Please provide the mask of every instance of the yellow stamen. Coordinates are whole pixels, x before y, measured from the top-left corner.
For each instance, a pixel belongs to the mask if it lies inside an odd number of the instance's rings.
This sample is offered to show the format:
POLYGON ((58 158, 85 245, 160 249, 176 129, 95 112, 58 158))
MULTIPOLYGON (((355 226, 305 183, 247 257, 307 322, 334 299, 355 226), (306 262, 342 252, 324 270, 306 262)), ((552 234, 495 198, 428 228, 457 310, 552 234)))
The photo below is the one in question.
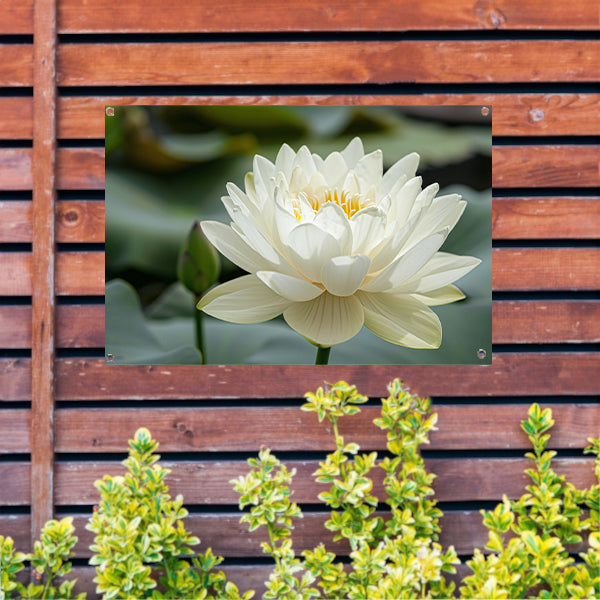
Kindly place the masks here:
MULTIPOLYGON (((348 218, 350 218, 361 209, 375 204, 375 202, 358 193, 353 194, 345 190, 340 191, 336 188, 332 190, 330 188, 320 195, 312 194, 305 196, 311 207, 315 213, 319 211, 326 202, 333 202, 342 208, 348 218)), ((296 198, 293 203, 294 214, 297 220, 301 221, 300 202, 296 198)))

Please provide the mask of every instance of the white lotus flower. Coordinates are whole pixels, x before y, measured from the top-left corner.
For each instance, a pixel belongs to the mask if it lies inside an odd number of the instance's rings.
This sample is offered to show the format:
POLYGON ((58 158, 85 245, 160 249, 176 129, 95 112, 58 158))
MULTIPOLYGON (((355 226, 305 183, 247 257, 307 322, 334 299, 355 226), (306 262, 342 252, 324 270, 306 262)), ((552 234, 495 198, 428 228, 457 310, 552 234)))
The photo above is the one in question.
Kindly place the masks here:
POLYGON ((296 154, 286 143, 281 147, 274 164, 260 155, 254 157, 253 172, 246 175, 245 192, 232 183, 226 184, 229 195, 221 198, 233 222, 229 225, 210 220, 200 224, 205 235, 223 255, 249 273, 210 290, 198 304, 198 308, 219 319, 237 323, 259 323, 283 314, 288 325, 314 344, 324 348, 347 341, 359 332, 363 325, 388 342, 414 348, 439 348, 442 334, 439 318, 428 306, 450 303, 466 297, 452 283, 480 264, 480 259, 438 251, 452 228, 457 224, 466 204, 457 193, 436 198, 439 187, 436 183, 421 190, 421 177, 414 177, 420 157, 415 152, 404 157, 383 174, 381 149, 365 155, 361 138, 354 138, 342 152, 333 152, 324 159, 303 146, 296 154))

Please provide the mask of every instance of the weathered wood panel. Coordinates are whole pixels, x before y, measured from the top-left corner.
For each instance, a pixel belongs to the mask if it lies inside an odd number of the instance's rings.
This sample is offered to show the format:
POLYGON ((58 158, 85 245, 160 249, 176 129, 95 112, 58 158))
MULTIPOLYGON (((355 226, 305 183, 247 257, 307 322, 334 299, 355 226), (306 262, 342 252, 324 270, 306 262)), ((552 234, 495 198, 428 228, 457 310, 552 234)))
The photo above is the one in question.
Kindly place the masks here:
MULTIPOLYGON (((471 0, 455 0, 451 5, 441 0, 398 6, 378 0, 369 2, 361 0, 350 5, 340 0, 336 0, 324 5, 313 0, 297 5, 280 0, 273 0, 254 6, 250 15, 246 2, 239 0, 229 0, 220 4, 218 11, 206 3, 193 3, 180 5, 166 5, 159 0, 145 2, 142 10, 139 2, 131 1, 116 4, 103 0, 82 6, 77 0, 63 0, 59 3, 58 23, 59 33, 143 32, 203 32, 332 31, 376 31, 504 29, 556 30, 560 29, 591 30, 596 27, 597 13, 595 4, 590 0, 582 0, 572 5, 556 2, 530 1, 525 5, 517 0, 496 0, 492 2, 475 2, 471 0)), ((33 0, 7 3, 0 26, 0 34, 15 34, 32 33, 33 0)))
POLYGON ((600 230, 600 197, 531 197, 521 198, 499 197, 492 200, 492 231, 493 239, 596 239, 600 230))
MULTIPOLYGON (((56 203, 56 242, 104 242, 104 224, 105 206, 103 201, 90 201, 64 200, 56 203)), ((32 241, 31 212, 32 204, 28 201, 0 201, 0 214, 2 218, 0 222, 0 242, 18 243, 32 241)))
POLYGON ((33 44, 4 44, 0 43, 0 86, 5 87, 31 87, 33 84, 33 44))
POLYGON ((130 43, 64 44, 58 51, 58 83, 63 86, 178 85, 269 84, 380 84, 401 82, 418 83, 453 83, 558 81, 562 80, 592 82, 598 79, 597 49, 600 45, 597 41, 561 40, 484 41, 329 42, 254 42, 250 44, 236 42, 174 43, 130 43))
MULTIPOLYGON (((171 399, 215 399, 300 398, 307 391, 315 389, 326 381, 346 380, 355 384, 362 393, 376 398, 386 395, 386 384, 396 377, 401 377, 405 383, 422 395, 441 396, 506 396, 507 392, 516 396, 554 396, 593 395, 598 393, 597 371, 600 367, 599 354, 592 352, 519 353, 496 353, 492 365, 406 366, 328 366, 319 369, 309 366, 208 366, 200 368, 192 366, 112 366, 108 369, 103 359, 57 359, 57 400, 132 399, 136 400, 171 399)), ((30 360, 22 358, 0 359, 0 400, 30 400, 30 360)))
POLYGON ((150 0, 141 11, 138 3, 130 1, 115 6, 104 0, 86 6, 85 10, 74 0, 63 0, 59 6, 59 22, 61 32, 214 32, 229 31, 252 32, 275 31, 375 31, 501 29, 593 29, 596 16, 592 0, 581 0, 571 11, 555 2, 547 3, 537 0, 524 6, 516 0, 498 0, 486 3, 469 0, 455 0, 452 4, 439 0, 407 5, 396 5, 377 0, 373 2, 361 0, 350 5, 342 0, 336 0, 325 5, 314 0, 295 5, 282 0, 272 0, 253 7, 250 16, 247 4, 239 0, 228 0, 217 9, 201 2, 180 6, 166 6, 159 0, 150 0))
MULTIPOLYGON (((597 267, 600 256, 600 248, 495 248, 493 252, 493 273, 492 288, 497 291, 522 290, 592 290, 597 288, 600 277, 597 267)), ((61 252, 57 258, 57 294, 62 295, 102 295, 104 291, 104 252, 61 252)), ((9 276, 0 281, 0 295, 31 295, 30 273, 31 269, 31 254, 22 252, 0 253, 0 266, 9 276)))
POLYGON ((493 266, 492 289, 499 291, 517 290, 522 291, 545 290, 596 290, 600 282, 600 275, 597 268, 600 260, 600 248, 581 248, 559 247, 557 248, 493 248, 493 266))
MULTIPOLYGON (((492 228, 492 238, 496 240, 507 239, 595 239, 600 229, 600 197, 535 197, 517 198, 499 197, 492 200, 493 223, 492 228)), ((57 203, 56 226, 56 237, 58 242, 104 242, 104 215, 105 205, 103 201, 90 201, 64 200, 57 203)), ((31 229, 31 203, 27 201, 0 201, 0 242, 30 242, 32 238, 31 229)))
POLYGON ((542 146, 495 146, 492 150, 493 169, 492 182, 493 187, 591 187, 600 185, 599 165, 600 161, 600 146, 584 145, 546 145, 542 146))
MULTIPOLYGON (((591 343, 600 341, 600 302, 591 300, 569 301, 496 301, 492 303, 493 325, 492 343, 508 344, 513 343, 575 343, 584 342, 591 343)), ((62 348, 96 348, 104 346, 105 324, 104 305, 61 305, 57 308, 56 345, 62 348)), ((3 348, 29 348, 31 344, 31 307, 19 305, 0 306, 0 329, 2 333, 0 344, 3 348)))
MULTIPOLYGON (((104 105, 146 105, 216 104, 315 104, 400 105, 487 105, 493 107, 492 133, 497 136, 526 135, 530 136, 551 135, 589 135, 600 134, 600 121, 596 118, 600 105, 600 96, 596 94, 562 93, 532 94, 517 93, 511 94, 447 94, 398 95, 365 95, 257 96, 106 96, 62 97, 58 99, 58 137, 62 139, 100 139, 104 137, 104 105)), ((30 139, 32 135, 32 100, 26 97, 0 98, 0 110, 5 117, 0 123, 0 139, 30 139)))
POLYGON ((600 342, 600 301, 543 301, 529 300, 527 301, 498 301, 492 303, 493 327, 492 339, 494 343, 555 343, 600 342))
MULTIPOLYGON (((531 461, 523 458, 457 458, 453 459, 426 459, 426 468, 438 475, 433 484, 438 501, 501 500, 503 493, 510 498, 518 498, 530 480, 523 471, 530 466, 531 461)), ((247 472, 248 467, 244 462, 230 461, 175 463, 165 461, 164 465, 171 469, 167 482, 173 495, 182 494, 187 504, 216 504, 237 505, 240 496, 232 490, 231 480, 247 472)), ((88 505, 98 503, 98 494, 92 483, 106 473, 120 474, 124 470, 115 464, 70 462, 56 464, 56 501, 58 505, 88 505)), ((299 503, 319 503, 318 494, 327 489, 323 484, 316 483, 312 475, 319 465, 318 461, 307 460, 303 461, 285 461, 288 467, 297 469, 297 475, 292 486, 295 501, 299 503)), ((554 469, 578 487, 589 487, 595 482, 592 458, 558 458, 553 461, 554 469)), ((382 479, 383 471, 378 470, 373 473, 374 495, 383 497, 382 479)))
MULTIPOLYGON (((63 453, 122 452, 142 422, 160 442, 160 452, 254 452, 260 444, 277 451, 334 451, 335 443, 329 427, 319 424, 314 414, 301 411, 299 407, 255 407, 250 411, 241 411, 237 408, 196 408, 146 409, 141 417, 138 409, 60 409, 56 415, 56 450, 63 453)), ((527 449, 530 445, 519 424, 527 417, 527 407, 517 405, 433 406, 438 416, 438 431, 432 432, 427 450, 458 450, 527 449), (469 423, 470 436, 464 436, 464 423, 469 423)), ((600 430, 600 405, 569 404, 553 407, 553 415, 558 424, 552 431, 552 448, 584 448, 592 432, 600 430)), ((340 420, 340 433, 365 449, 381 449, 386 447, 386 434, 372 423, 381 413, 379 406, 361 408, 361 417, 340 420)))
MULTIPOLYGON (((499 187, 588 187, 600 185, 600 178, 598 174, 598 164, 600 157, 600 147, 584 145, 558 145, 556 146, 497 146, 493 148, 493 185, 499 187)), ((57 154, 57 189, 72 190, 88 189, 95 190, 104 189, 104 148, 60 148, 57 154)), ((0 149, 0 165, 7 168, 7 175, 0 184, 4 190, 24 190, 31 189, 31 149, 0 149)))
MULTIPOLYGON (((201 539, 200 551, 211 546, 214 553, 229 558, 249 558, 257 555, 261 542, 266 541, 267 536, 264 530, 248 532, 247 524, 240 524, 241 511, 205 514, 191 513, 184 521, 186 529, 201 539)), ((440 520, 441 531, 440 542, 444 548, 453 544, 458 554, 472 554, 475 547, 483 549, 488 540, 488 530, 483 526, 481 514, 476 510, 453 510, 446 512, 440 520)), ((320 543, 324 543, 326 549, 340 556, 346 556, 350 553, 348 543, 344 541, 333 542, 333 534, 325 528, 325 522, 329 517, 329 513, 304 512, 303 518, 295 520, 292 534, 293 546, 297 553, 305 549, 313 549, 320 543)), ((17 515, 7 518, 0 514, 0 530, 8 532, 15 541, 15 547, 22 551, 29 548, 29 541, 22 534, 28 529, 29 515, 17 515)), ((78 541, 74 547, 75 557, 86 558, 92 556, 89 547, 93 542, 94 534, 84 529, 91 515, 78 513, 72 515, 78 541)), ((579 551, 587 547, 585 543, 570 546, 571 551, 579 551)), ((388 517, 386 512, 376 512, 376 516, 388 517)))
MULTIPOLYGON (((31 426, 31 411, 26 409, 11 409, 0 411, 0 439, 2 443, 0 446, 0 454, 26 454, 31 452, 31 438, 30 434, 31 426)), ((0 535, 6 535, 1 532, 0 535)))

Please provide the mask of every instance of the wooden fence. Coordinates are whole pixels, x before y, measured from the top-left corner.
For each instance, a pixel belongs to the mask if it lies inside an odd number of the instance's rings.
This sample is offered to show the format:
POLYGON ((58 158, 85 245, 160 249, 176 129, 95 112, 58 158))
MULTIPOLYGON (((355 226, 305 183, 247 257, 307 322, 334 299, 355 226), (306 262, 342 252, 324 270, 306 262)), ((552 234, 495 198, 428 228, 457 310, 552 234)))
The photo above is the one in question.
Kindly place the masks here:
MULTIPOLYGON (((19 549, 27 550, 45 520, 54 515, 74 514, 79 538, 75 563, 81 589, 93 591, 92 569, 86 565, 91 540, 83 525, 97 499, 92 483, 104 473, 118 473, 126 442, 139 425, 150 427, 173 471, 168 482, 192 509, 189 527, 226 560, 227 570, 242 588, 261 587, 266 567, 260 559, 259 535, 248 535, 239 520, 229 479, 244 471, 244 458, 267 444, 298 468, 295 500, 313 506, 318 492, 309 474, 332 442, 315 420, 297 410, 303 393, 327 382, 345 378, 371 397, 383 396, 387 382, 400 375, 417 392, 435 397, 441 428, 433 437, 427 465, 439 475, 435 490, 447 509, 442 540, 466 556, 486 542, 477 507, 522 491, 525 439, 518 426, 530 401, 551 404, 557 421, 552 446, 560 451, 557 467, 582 486, 592 481, 590 460, 579 455, 587 437, 600 432, 598 341, 600 337, 599 250, 595 245, 600 225, 598 115, 600 95, 592 83, 599 79, 597 6, 594 1, 436 0, 409 3, 374 0, 290 3, 284 0, 171 3, 160 1, 3 0, 0 4, 0 454, 0 534, 13 536, 19 549), (494 357, 490 366, 330 367, 114 367, 104 365, 104 148, 104 105, 188 103, 411 104, 472 104, 493 106, 493 329, 494 357)), ((323 513, 311 509, 296 530, 296 548, 311 547, 323 538, 323 513)), ((347 427, 363 447, 376 450, 385 446, 370 424, 377 408, 369 405, 362 420, 347 427)))

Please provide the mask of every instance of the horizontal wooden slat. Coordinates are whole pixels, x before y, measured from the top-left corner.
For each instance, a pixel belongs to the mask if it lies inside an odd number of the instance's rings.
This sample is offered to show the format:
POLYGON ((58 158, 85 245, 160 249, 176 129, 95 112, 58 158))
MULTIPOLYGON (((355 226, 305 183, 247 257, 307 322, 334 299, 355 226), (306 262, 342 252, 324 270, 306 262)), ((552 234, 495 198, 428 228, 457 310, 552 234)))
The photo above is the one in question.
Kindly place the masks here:
MULTIPOLYGON (((58 305, 56 309, 56 347, 61 348, 92 348, 104 346, 104 305, 58 305)), ((31 306, 23 305, 0 306, 0 348, 31 348, 31 306)))
POLYGON ((0 139, 8 140, 17 139, 32 139, 33 133, 33 98, 19 96, 17 97, 0 97, 0 114, 4 115, 0 121, 0 139))
POLYGON ((0 87, 29 87, 33 85, 33 46, 30 44, 0 44, 0 87))
POLYGON ((65 243, 72 242, 86 242, 99 243, 105 241, 105 205, 103 201, 88 201, 65 200, 57 202, 56 227, 56 233, 57 241, 65 243))
POLYGON ((63 86, 124 85, 311 84, 375 83, 379 84, 400 82, 423 83, 527 82, 536 81, 594 81, 598 79, 598 66, 595 60, 598 42, 573 40, 519 40, 515 41, 441 41, 363 42, 276 42, 134 43, 64 44, 58 48, 58 83, 63 86))
POLYGON ((31 172, 32 158, 32 150, 25 148, 0 148, 0 191, 11 190, 28 190, 32 189, 32 176, 31 172))
MULTIPOLYGON (((151 32, 212 32, 311 31, 396 31, 423 30, 516 29, 553 30, 559 29, 590 30, 596 28, 597 14, 596 7, 592 0, 582 0, 571 5, 558 2, 530 1, 524 4, 518 0, 499 0, 475 3, 471 0, 456 0, 450 5, 442 0, 436 0, 399 6, 378 0, 374 1, 361 0, 350 5, 342 0, 331 1, 325 5, 314 0, 299 5, 281 0, 273 0, 253 6, 251 16, 246 4, 238 0, 229 0, 220 4, 218 11, 206 3, 185 3, 180 6, 166 5, 160 0, 150 0, 144 4, 144 10, 140 10, 139 3, 132 0, 115 4, 105 0, 83 5, 77 0, 62 0, 58 6, 58 29, 60 33, 151 32)), ((0 21, 0 34, 15 34, 32 33, 33 0, 7 3, 0 21)))
POLYGON ((545 4, 540 0, 529 2, 525 7, 516 0, 499 0, 487 3, 474 3, 470 0, 456 0, 451 4, 438 0, 406 5, 398 5, 380 0, 360 0, 350 5, 342 0, 335 0, 326 4, 311 0, 300 5, 280 0, 273 0, 253 6, 250 14, 246 4, 238 0, 229 0, 219 5, 219 11, 204 3, 192 3, 167 7, 159 0, 149 0, 141 12, 136 2, 122 2, 115 6, 107 0, 101 0, 85 6, 85 10, 74 0, 63 0, 59 5, 58 26, 61 33, 100 32, 204 32, 319 31, 397 31, 422 30, 509 29, 593 29, 597 15, 591 0, 580 0, 570 12, 567 7, 556 2, 545 4))
MULTIPOLYGON (((100 139, 104 137, 104 106, 134 104, 157 105, 207 104, 211 105, 252 104, 313 104, 400 105, 487 105, 493 107, 492 133, 499 136, 524 135, 534 136, 545 135, 589 135, 600 134, 600 121, 596 117, 600 104, 600 96, 596 94, 558 93, 538 94, 451 94, 390 95, 276 96, 146 96, 62 97, 58 99, 58 112, 57 119, 58 137, 62 139, 100 139)), ((32 99, 27 97, 0 98, 0 110, 4 117, 0 123, 0 139, 32 139, 32 99)))
POLYGON ((492 200, 492 238, 497 239, 596 239, 600 230, 600 197, 533 197, 521 198, 499 197, 492 200))
MULTIPOLYGON (((517 498, 522 494, 529 480, 524 471, 532 462, 524 458, 437 458, 425 460, 427 470, 438 475, 433 484, 438 501, 498 501, 505 494, 510 498, 517 498)), ((205 461, 180 463, 163 460, 162 465, 171 471, 166 480, 172 495, 182 494, 187 505, 208 505, 212 504, 237 505, 239 497, 233 490, 230 481, 247 472, 249 468, 244 461, 205 461)), ((56 463, 56 489, 55 501, 58 506, 95 505, 99 499, 98 492, 93 483, 106 474, 116 475, 123 473, 124 469, 118 462, 80 462, 72 461, 56 463)), ((5 485, 0 488, 0 504, 11 506, 29 505, 29 463, 11 461, 0 463, 0 474, 5 485)), ((292 486, 295 501, 299 503, 318 503, 318 494, 326 489, 324 485, 316 483, 312 475, 319 465, 318 461, 307 460, 303 461, 286 461, 286 466, 298 470, 292 486)), ((593 458, 555 458, 552 467, 578 487, 588 487, 594 484, 593 458)), ((374 494, 379 497, 383 496, 382 479, 383 471, 377 470, 373 472, 374 494)))
MULTIPOLYGON (((232 513, 190 514, 184 521, 185 528, 201 540, 200 551, 210 547, 215 554, 226 558, 251 558, 260 554, 260 545, 267 537, 264 529, 248 533, 248 525, 240 523, 241 511, 232 513)), ((441 530, 439 542, 443 547, 454 546, 459 555, 472 554, 475 547, 483 550, 488 540, 488 530, 483 526, 481 513, 475 510, 453 511, 445 511, 440 521, 441 530)), ((312 513, 304 512, 303 518, 294 520, 294 528, 292 533, 293 547, 297 553, 306 549, 313 549, 322 542, 328 551, 334 552, 339 556, 347 556, 349 552, 349 544, 343 541, 333 542, 333 533, 327 531, 324 524, 329 517, 329 513, 312 513)), ((30 515, 0 515, 0 531, 14 540, 16 548, 20 551, 30 551, 30 542, 28 533, 30 515)), ((91 515, 73 514, 73 523, 78 541, 73 550, 76 558, 89 558, 91 554, 89 547, 93 542, 94 534, 84 529, 91 515)), ((587 546, 584 542, 570 547, 571 551, 581 551, 587 546)), ((389 513, 377 513, 385 519, 389 513)), ((63 512, 58 517, 63 518, 63 512)))
POLYGON ((493 248, 493 265, 492 288, 498 291, 517 290, 521 291, 540 290, 596 290, 600 284, 600 275, 598 268, 600 261, 600 248, 576 248, 560 247, 558 248, 493 248))
MULTIPOLYGON (((501 500, 503 493, 510 498, 519 497, 530 480, 523 472, 532 462, 523 458, 457 458, 453 459, 426 459, 426 469, 438 475, 433 484, 438 501, 501 500)), ((164 461, 164 465, 172 470, 167 481, 172 495, 182 494, 187 504, 222 504, 237 505, 239 497, 232 489, 231 480, 246 473, 249 468, 245 462, 226 461, 175 463, 164 461)), ((95 504, 98 500, 98 493, 92 483, 106 473, 117 474, 124 470, 119 465, 103 463, 71 462, 56 464, 56 504, 61 505, 95 504)), ((286 461, 287 466, 298 469, 293 487, 295 501, 301 503, 319 503, 318 494, 326 489, 325 485, 316 483, 312 475, 319 465, 318 461, 286 461)), ((593 462, 592 458, 562 458, 553 460, 554 469, 579 487, 588 487, 594 483, 593 462)), ((382 498, 382 469, 373 472, 374 494, 382 498)))
MULTIPOLYGON (((56 242, 104 242, 104 201, 86 201, 64 200, 57 202, 56 227, 56 242)), ((0 243, 32 242, 31 201, 0 201, 0 243)))
MULTIPOLYGON (((496 353, 492 365, 406 366, 329 366, 325 367, 303 366, 208 366, 201 368, 192 366, 106 366, 104 359, 58 359, 57 365, 56 399, 61 400, 227 398, 298 398, 328 381, 346 380, 355 384, 362 393, 374 397, 386 396, 386 385, 396 377, 400 377, 418 393, 433 396, 476 396, 537 395, 596 395, 600 388, 596 375, 600 365, 600 355, 590 352, 511 353, 496 353)), ((30 362, 27 358, 0 359, 0 400, 28 400, 30 396, 30 362)))
MULTIPOLYGON (((58 295, 104 295, 104 254, 100 252, 62 252, 57 255, 56 282, 56 290, 58 295)), ((7 275, 0 279, 0 295, 31 296, 31 253, 19 252, 0 253, 0 272, 7 275)))
POLYGON ((600 341, 600 302, 596 301, 498 301, 492 303, 493 327, 493 343, 563 343, 586 342, 591 343, 600 341))
POLYGON ((0 438, 1 442, 0 449, 0 454, 10 454, 29 453, 31 448, 30 431, 30 410, 22 409, 9 409, 0 411, 0 438))
MULTIPOLYGON (((492 199, 493 224, 491 237, 497 240, 508 239, 596 239, 600 226, 600 198, 554 197, 541 197, 515 198, 501 197, 492 199)), ((56 234, 58 242, 104 242, 104 215, 105 205, 103 201, 90 201, 65 200, 57 202, 57 229, 56 234)), ((27 201, 0 201, 0 242, 31 242, 31 203, 27 201)))
MULTIPOLYGON (((302 411, 297 407, 254 407, 251 411, 234 408, 208 408, 144 409, 143 423, 160 443, 161 452, 185 452, 254 451, 259 443, 276 451, 334 451, 335 443, 328 427, 318 424, 316 415, 302 411)), ((427 450, 467 449, 478 450, 528 448, 530 444, 519 423, 527 417, 527 408, 521 405, 504 405, 435 406, 434 410, 438 415, 438 431, 431 433, 431 443, 427 450), (464 423, 469 423, 469 436, 465 436, 464 423)), ((140 409, 61 409, 56 411, 56 451, 64 453, 122 452, 140 424, 140 409)), ((557 424, 552 431, 552 448, 584 448, 588 438, 600 429, 600 405, 570 404, 553 406, 553 415, 557 424)), ((361 409, 361 418, 341 420, 340 431, 347 439, 357 443, 364 449, 386 449, 386 435, 376 426, 365 426, 380 416, 381 408, 368 406, 361 409)))
MULTIPOLYGON (((600 301, 496 301, 492 303, 493 325, 492 343, 575 343, 584 342, 591 343, 600 341, 600 301)), ((58 348, 99 348, 104 346, 105 324, 104 305, 58 305, 57 310, 56 343, 58 348)), ((31 344, 31 308, 27 306, 9 306, 0 306, 0 346, 4 348, 29 348, 31 344)))
POLYGON ((30 486, 30 462, 25 462, 10 461, 6 462, 0 462, 0 480, 3 484, 0 488, 0 506, 26 506, 30 504, 31 489, 30 486))
MULTIPOLYGON (((493 173, 492 184, 497 187, 588 187, 600 185, 600 178, 598 174, 598 162, 600 158, 600 146, 552 145, 550 146, 494 146, 492 155, 493 173)), ((61 148, 57 154, 57 184, 59 189, 104 189, 104 148, 61 148)), ((31 149, 0 149, 0 165, 10 170, 1 183, 2 189, 26 190, 31 188, 31 149)))
POLYGON ((539 146, 494 146, 492 150, 493 171, 492 180, 493 187, 591 187, 600 185, 599 165, 600 161, 600 146, 584 145, 555 145, 539 146))
POLYGON ((405 105, 493 105, 492 134, 501 136, 520 135, 549 135, 600 134, 600 124, 596 116, 600 106, 600 95, 596 94, 454 94, 388 95, 282 96, 114 96, 106 97, 59 97, 57 123, 59 138, 104 138, 104 106, 133 104, 156 105, 207 104, 213 105, 250 104, 314 104, 405 105))
MULTIPOLYGON (((493 271, 492 288, 497 291, 522 290, 593 290, 598 288, 600 277, 597 268, 600 258, 600 248, 495 248, 493 252, 493 271)), ((57 257, 57 294, 62 295, 102 295, 104 291, 104 254, 100 252, 61 252, 57 257)), ((0 295, 31 295, 30 273, 31 265, 31 254, 22 252, 0 253, 0 271, 7 273, 7 277, 0 279, 0 295)))

